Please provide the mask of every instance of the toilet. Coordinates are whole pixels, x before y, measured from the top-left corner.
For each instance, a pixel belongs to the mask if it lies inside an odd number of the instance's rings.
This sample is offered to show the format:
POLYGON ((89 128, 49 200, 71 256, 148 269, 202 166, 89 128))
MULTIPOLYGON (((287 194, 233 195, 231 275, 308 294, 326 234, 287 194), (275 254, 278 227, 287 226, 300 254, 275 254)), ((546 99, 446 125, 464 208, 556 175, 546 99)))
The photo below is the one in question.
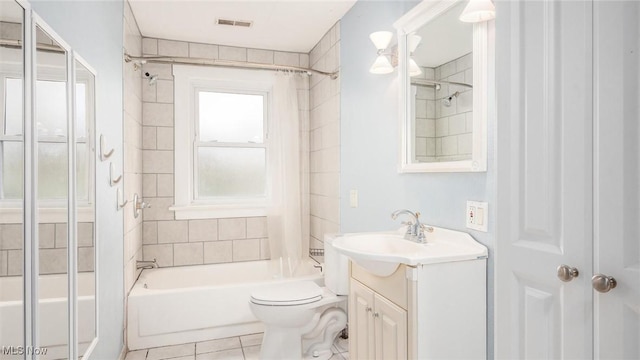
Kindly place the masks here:
POLYGON ((278 284, 252 292, 250 300, 250 306, 253 314, 266 325, 261 349, 260 360, 280 359, 285 360, 303 359, 326 360, 332 356, 331 347, 336 337, 346 325, 347 317, 345 310, 348 291, 348 258, 338 253, 332 245, 333 236, 328 234, 325 238, 325 264, 324 269, 325 287, 321 287, 313 281, 297 281, 278 284))

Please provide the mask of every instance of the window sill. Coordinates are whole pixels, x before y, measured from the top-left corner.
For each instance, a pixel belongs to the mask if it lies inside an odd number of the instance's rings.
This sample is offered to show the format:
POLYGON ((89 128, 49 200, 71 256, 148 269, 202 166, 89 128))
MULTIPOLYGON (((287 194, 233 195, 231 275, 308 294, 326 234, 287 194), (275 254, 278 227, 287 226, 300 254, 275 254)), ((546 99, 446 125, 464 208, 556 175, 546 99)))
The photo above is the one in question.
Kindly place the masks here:
MULTIPOLYGON (((68 219, 68 212, 66 208, 40 208, 38 211, 38 223, 65 223, 68 219)), ((3 224, 19 224, 23 223, 24 219, 23 209, 19 208, 0 208, 0 216, 3 224)), ((77 223, 86 222, 94 222, 94 211, 93 207, 78 207, 77 212, 77 223)))
POLYGON ((266 208, 264 204, 246 204, 236 205, 199 205, 177 206, 169 207, 169 210, 174 211, 176 220, 208 219, 225 218, 252 217, 266 216, 266 208))

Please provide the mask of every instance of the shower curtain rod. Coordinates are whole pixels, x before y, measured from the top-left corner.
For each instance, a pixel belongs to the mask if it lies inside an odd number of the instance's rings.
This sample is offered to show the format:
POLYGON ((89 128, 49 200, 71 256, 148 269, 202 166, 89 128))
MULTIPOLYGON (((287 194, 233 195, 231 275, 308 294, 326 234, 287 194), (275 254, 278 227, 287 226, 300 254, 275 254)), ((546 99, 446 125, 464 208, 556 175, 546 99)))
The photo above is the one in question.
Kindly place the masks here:
POLYGON ((125 53, 124 58, 125 62, 133 62, 135 67, 150 62, 154 63, 171 64, 199 65, 206 66, 215 66, 252 69, 277 70, 287 70, 306 73, 310 75, 313 73, 328 76, 332 79, 337 79, 339 72, 326 72, 309 68, 305 68, 296 66, 266 64, 225 60, 201 58, 172 57, 170 56, 132 56, 125 53))
MULTIPOLYGON (((67 52, 59 46, 55 45, 47 44, 37 44, 36 49, 43 51, 61 53, 67 52)), ((0 47, 15 48, 21 49, 23 46, 21 40, 12 40, 0 39, 0 47)))
POLYGON ((411 79, 411 84, 413 85, 430 86, 437 87, 444 84, 448 85, 452 85, 461 86, 473 89, 473 86, 469 84, 457 82, 441 81, 436 80, 420 79, 411 79))

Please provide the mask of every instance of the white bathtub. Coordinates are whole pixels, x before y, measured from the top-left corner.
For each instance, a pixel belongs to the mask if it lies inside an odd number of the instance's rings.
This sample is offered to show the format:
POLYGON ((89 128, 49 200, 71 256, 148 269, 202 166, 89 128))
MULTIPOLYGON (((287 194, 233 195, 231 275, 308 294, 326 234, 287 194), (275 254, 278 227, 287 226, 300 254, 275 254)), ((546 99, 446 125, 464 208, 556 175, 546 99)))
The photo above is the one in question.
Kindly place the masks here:
MULTIPOLYGON (((42 360, 55 359, 66 359, 68 355, 68 327, 67 274, 56 274, 54 275, 43 275, 39 277, 39 306, 38 310, 39 322, 38 347, 48 348, 46 355, 37 357, 42 360)), ((0 346, 23 346, 23 306, 22 302, 23 290, 23 279, 20 275, 0 278, 0 346)), ((78 274, 78 330, 79 350, 81 355, 88 347, 95 336, 95 299, 94 272, 78 274)), ((0 359, 17 359, 18 357, 3 357, 0 352, 0 359)))
POLYGON ((128 298, 128 310, 127 331, 128 347, 132 350, 215 339, 254 333, 263 331, 263 325, 253 315, 249 306, 250 294, 257 289, 274 283, 290 281, 311 280, 323 286, 323 278, 321 272, 312 266, 316 263, 310 260, 301 264, 294 278, 278 278, 270 268, 269 261, 259 261, 179 267, 144 270, 132 289, 128 298))

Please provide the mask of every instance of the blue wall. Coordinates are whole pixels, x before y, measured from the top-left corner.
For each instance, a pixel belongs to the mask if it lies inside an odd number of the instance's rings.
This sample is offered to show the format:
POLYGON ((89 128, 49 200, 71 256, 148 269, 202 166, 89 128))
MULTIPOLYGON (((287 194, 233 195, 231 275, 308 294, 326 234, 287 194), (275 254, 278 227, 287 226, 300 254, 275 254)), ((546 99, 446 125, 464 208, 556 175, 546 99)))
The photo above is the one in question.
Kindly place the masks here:
MULTIPOLYGON (((96 84, 96 134, 106 134, 109 145, 116 147, 116 153, 109 160, 115 163, 116 169, 122 169, 122 113, 123 109, 122 92, 123 1, 40 0, 31 2, 32 8, 46 22, 79 54, 97 71, 96 84)), ((96 166, 96 183, 98 222, 96 227, 97 233, 99 277, 99 343, 91 359, 113 360, 118 358, 123 345, 123 323, 124 319, 123 298, 123 221, 122 214, 115 211, 115 189, 108 185, 108 162, 98 162, 96 166)))
MULTIPOLYGON (((354 6, 341 20, 341 128, 340 223, 342 232, 389 230, 400 226, 399 222, 391 220, 390 212, 403 208, 420 211, 424 222, 433 225, 468 232, 477 240, 487 246, 490 252, 488 278, 488 357, 493 358, 493 283, 494 201, 496 189, 494 152, 495 106, 489 105, 489 136, 488 173, 449 173, 399 174, 397 170, 399 146, 399 113, 397 72, 386 75, 374 75, 368 71, 376 56, 376 50, 369 38, 369 33, 382 30, 395 31, 392 23, 417 4, 409 1, 358 1, 354 6), (478 232, 465 227, 466 200, 489 201, 489 233, 478 232), (359 194, 359 205, 356 209, 349 206, 349 190, 357 190, 359 194)), ((492 79, 489 93, 493 93, 494 84, 492 79)), ((495 96, 490 96, 491 103, 495 103, 495 96)))

